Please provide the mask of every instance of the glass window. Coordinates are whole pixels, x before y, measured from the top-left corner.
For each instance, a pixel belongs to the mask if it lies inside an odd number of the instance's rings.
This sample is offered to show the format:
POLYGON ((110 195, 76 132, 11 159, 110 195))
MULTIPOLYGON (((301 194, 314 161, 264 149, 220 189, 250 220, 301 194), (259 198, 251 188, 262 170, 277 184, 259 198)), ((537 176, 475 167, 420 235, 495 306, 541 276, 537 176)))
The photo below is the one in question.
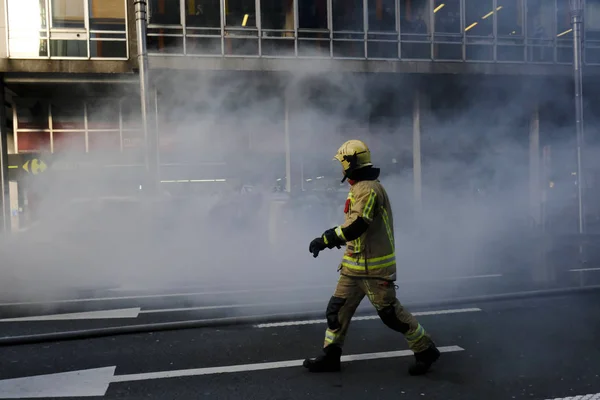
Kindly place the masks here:
POLYGON ((432 32, 431 23, 430 0, 400 0, 400 25, 402 45, 401 48, 401 58, 410 59, 431 59, 431 47, 429 34, 432 32))
POLYGON ((66 129, 70 130, 77 129, 84 129, 85 125, 84 118, 84 107, 82 103, 64 103, 60 104, 52 104, 51 108, 52 120, 52 129, 57 130, 66 129))
POLYGON ((56 153, 71 152, 75 152, 82 153, 86 151, 86 146, 85 131, 79 132, 53 132, 52 138, 53 144, 53 152, 56 153))
POLYGON ((534 62, 552 62, 554 59, 554 50, 553 46, 555 37, 555 2, 546 0, 527 0, 527 22, 528 44, 528 60, 534 62))
MULTIPOLYGON (((495 10, 494 12, 493 0, 465 0, 465 34, 468 36, 491 36, 493 33, 493 21, 495 10)), ((501 6, 496 8, 501 9, 501 6)))
POLYGON ((498 61, 524 61, 524 49, 523 26, 524 16, 523 9, 524 4, 523 0, 497 0, 497 11, 496 15, 497 21, 497 33, 498 37, 497 58, 498 61))
POLYGON ((585 21, 584 25, 585 29, 585 44, 584 48, 585 54, 585 62, 589 64, 600 64, 600 0, 587 0, 586 3, 585 16, 584 14, 585 21))
POLYGON ((461 27, 460 0, 434 0, 434 15, 435 33, 440 33, 461 34, 462 30, 461 27))
MULTIPOLYGON (((465 18, 464 27, 466 38, 466 60, 493 60, 494 56, 493 51, 493 30, 494 26, 493 22, 495 13, 493 0, 465 0, 465 18)), ((501 6, 496 8, 501 11, 501 6)))
POLYGON ((557 34, 557 53, 556 51, 557 62, 562 63, 573 63, 573 32, 571 24, 570 9, 569 3, 565 1, 558 1, 557 4, 556 14, 557 34))
POLYGON ((301 40, 298 40, 298 56, 310 56, 321 55, 327 57, 330 55, 330 44, 329 37, 328 28, 327 0, 300 0, 298 3, 298 22, 299 30, 298 35, 301 40))
POLYGON ((368 28, 369 32, 396 32, 396 6, 394 0, 368 0, 368 28))
POLYGON ((60 28, 83 29, 85 28, 85 7, 84 0, 51 0, 52 20, 51 28, 60 28))
POLYGON ((180 16, 180 0, 148 0, 149 12, 149 24, 172 25, 181 25, 180 16))
POLYGON ((434 58, 444 60, 459 60, 463 58, 462 51, 462 32, 460 0, 434 0, 434 43, 434 58))
POLYGON ((91 30, 125 31, 126 18, 125 13, 125 1, 121 0, 89 0, 89 13, 90 15, 89 26, 91 30))
POLYGON ((294 31, 294 11, 293 0, 261 0, 261 19, 262 29, 267 30, 281 30, 294 31))
POLYGON ((294 0, 261 0, 261 21, 263 32, 263 40, 262 49, 263 55, 289 55, 294 53, 294 0), (281 39, 286 37, 287 40, 281 39))
POLYGON ((367 49, 367 58, 393 59, 398 58, 398 42, 396 22, 396 5, 394 0, 368 0, 368 32, 369 30, 367 49))
POLYGON ((496 13, 497 23, 497 32, 499 37, 513 37, 523 35, 523 0, 497 0, 498 12, 496 13))
POLYGON ((327 16, 327 0, 302 0, 298 2, 299 24, 299 29, 319 29, 324 30, 328 29, 327 16))
POLYGON ((255 0, 224 0, 225 4, 226 26, 240 28, 255 28, 256 26, 255 0))
POLYGON ((8 18, 9 36, 8 40, 10 57, 40 57, 47 56, 47 41, 46 6, 44 0, 8 0, 8 18))
POLYGON ((185 0, 186 12, 186 26, 192 27, 221 28, 220 0, 185 0))
POLYGON ((363 11, 364 9, 362 0, 332 0, 333 30, 336 31, 346 31, 357 32, 364 31, 364 18, 363 11))
POLYGON ((53 57, 88 57, 88 52, 87 50, 88 46, 88 42, 85 40, 64 40, 61 39, 57 40, 50 40, 50 55, 53 57))
POLYGON ((572 41, 573 35, 571 24, 570 11, 570 7, 568 1, 557 1, 557 8, 556 10, 557 14, 557 18, 556 22, 557 26, 557 37, 564 39, 570 38, 572 41))

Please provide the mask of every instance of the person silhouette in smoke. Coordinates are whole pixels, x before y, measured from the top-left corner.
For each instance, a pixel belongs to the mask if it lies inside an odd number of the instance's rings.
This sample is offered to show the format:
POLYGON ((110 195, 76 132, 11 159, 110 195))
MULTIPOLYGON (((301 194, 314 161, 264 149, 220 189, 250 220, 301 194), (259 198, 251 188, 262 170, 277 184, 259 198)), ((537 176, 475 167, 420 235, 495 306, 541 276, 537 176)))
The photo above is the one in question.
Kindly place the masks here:
POLYGON ((430 336, 410 312, 405 309, 396 297, 395 287, 396 273, 395 248, 392 212, 387 192, 379 181, 380 168, 374 168, 371 162, 370 151, 364 142, 357 140, 351 140, 344 143, 339 149, 335 157, 342 165, 344 173, 343 182, 347 179, 351 186, 345 205, 345 223, 339 226, 329 229, 310 243, 309 250, 316 259, 320 251, 346 245, 346 250, 339 268, 340 276, 334 293, 330 300, 326 310, 327 326, 323 348, 324 354, 318 357, 305 360, 303 365, 311 372, 331 372, 340 371, 342 348, 352 316, 366 294, 384 324, 390 328, 403 334, 410 348, 414 353, 416 362, 409 367, 410 375, 421 375, 426 373, 434 362, 440 357, 440 353, 430 336))

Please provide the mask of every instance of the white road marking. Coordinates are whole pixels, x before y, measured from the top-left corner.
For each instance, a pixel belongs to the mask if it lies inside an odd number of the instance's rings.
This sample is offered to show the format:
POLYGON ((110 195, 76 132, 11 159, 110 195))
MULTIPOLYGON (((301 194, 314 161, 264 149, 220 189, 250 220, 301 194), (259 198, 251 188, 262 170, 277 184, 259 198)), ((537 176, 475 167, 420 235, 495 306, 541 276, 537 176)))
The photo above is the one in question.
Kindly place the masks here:
POLYGON ((116 367, 111 367, 92 369, 45 375, 42 375, 4 380, 0 381, 0 398, 7 399, 17 399, 38 398, 83 397, 104 396, 113 378, 116 367))
POLYGON ((144 310, 140 311, 140 314, 162 313, 167 312, 176 312, 197 311, 208 310, 223 309, 236 308, 259 307, 265 307, 287 305, 297 305, 318 304, 322 304, 324 301, 318 301, 314 301, 298 302, 289 302, 267 303, 238 304, 222 305, 209 306, 187 307, 180 308, 162 309, 158 309, 144 310))
POLYGON ((546 399, 547 400, 600 400, 600 392, 595 394, 579 395, 575 396, 565 397, 560 398, 546 399))
POLYGON ((139 307, 135 308, 120 309, 83 312, 71 313, 47 315, 12 318, 0 319, 0 322, 19 322, 42 321, 73 320, 105 319, 114 319, 137 318, 141 310, 139 307))
POLYGON ((600 271, 600 268, 582 268, 578 269, 574 269, 568 270, 571 272, 578 272, 595 271, 600 271))
MULTIPOLYGON (((265 328, 300 325, 315 324, 325 323, 328 321, 325 319, 315 319, 313 320, 309 320, 295 321, 259 324, 258 324, 253 327, 260 328, 265 328)), ((483 311, 479 308, 464 308, 462 309, 451 309, 447 310, 431 311, 417 312, 411 313, 415 316, 437 315, 450 314, 473 312, 478 312, 483 311)), ((375 315, 376 316, 369 316, 353 317, 352 321, 370 320, 379 319, 379 316, 375 315)))
MULTIPOLYGON (((183 377, 264 370, 302 366, 304 360, 291 360, 285 361, 203 368, 146 373, 114 376, 115 366, 109 367, 60 373, 19 378, 14 379, 0 380, 0 399, 11 399, 71 397, 84 397, 105 396, 110 383, 117 383, 183 377)), ((408 350, 370 353, 342 356, 342 362, 391 358, 411 356, 413 352, 408 350)), ((460 346, 447 346, 438 348, 441 353, 465 351, 460 346)))

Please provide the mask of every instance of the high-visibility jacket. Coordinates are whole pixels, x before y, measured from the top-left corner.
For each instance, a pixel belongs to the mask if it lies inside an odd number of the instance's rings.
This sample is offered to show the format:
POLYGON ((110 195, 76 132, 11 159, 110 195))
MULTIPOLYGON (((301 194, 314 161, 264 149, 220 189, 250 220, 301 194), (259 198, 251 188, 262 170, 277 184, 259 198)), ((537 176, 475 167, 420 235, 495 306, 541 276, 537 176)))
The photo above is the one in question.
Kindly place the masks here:
POLYGON ((358 217, 362 217, 369 225, 368 229, 358 238, 346 243, 346 249, 340 266, 341 274, 349 276, 379 278, 396 281, 396 271, 395 248, 392 209, 388 196, 384 188, 378 180, 364 180, 356 183, 351 186, 346 202, 344 224, 336 229, 336 233, 341 234, 341 228, 345 228, 352 224, 358 217))

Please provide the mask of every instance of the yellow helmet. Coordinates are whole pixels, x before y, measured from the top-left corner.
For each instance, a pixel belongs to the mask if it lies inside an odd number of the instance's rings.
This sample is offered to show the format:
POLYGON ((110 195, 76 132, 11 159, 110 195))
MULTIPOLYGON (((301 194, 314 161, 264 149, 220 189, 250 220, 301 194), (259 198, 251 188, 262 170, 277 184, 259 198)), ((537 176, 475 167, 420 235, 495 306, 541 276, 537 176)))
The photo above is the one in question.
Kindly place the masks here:
POLYGON ((342 165, 344 172, 344 178, 342 182, 348 177, 348 174, 357 169, 373 165, 371 162, 370 150, 364 142, 359 140, 349 140, 342 145, 338 150, 334 158, 338 160, 342 165))

